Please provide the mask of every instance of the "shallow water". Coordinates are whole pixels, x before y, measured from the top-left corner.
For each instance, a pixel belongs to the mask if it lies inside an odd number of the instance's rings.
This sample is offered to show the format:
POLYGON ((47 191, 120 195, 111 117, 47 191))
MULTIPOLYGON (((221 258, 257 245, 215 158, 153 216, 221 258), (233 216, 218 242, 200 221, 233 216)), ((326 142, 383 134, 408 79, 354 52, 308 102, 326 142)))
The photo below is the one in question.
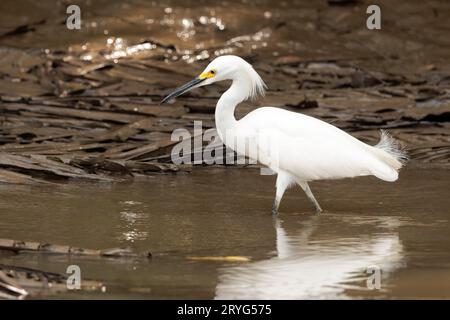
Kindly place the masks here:
MULTIPOLYGON (((300 189, 291 189, 286 194, 278 217, 273 218, 270 211, 274 190, 274 176, 261 176, 255 169, 199 169, 188 175, 162 175, 135 182, 115 184, 90 184, 73 183, 48 187, 2 185, 0 195, 0 237, 100 249, 127 245, 140 253, 149 249, 153 254, 153 259, 103 259, 31 254, 15 255, 0 253, 0 263, 25 266, 64 274, 68 265, 75 264, 81 266, 82 278, 100 281, 106 285, 106 292, 64 292, 55 297, 64 298, 254 298, 270 299, 291 298, 450 298, 450 201, 448 197, 450 170, 411 166, 402 172, 400 180, 392 184, 370 178, 312 183, 312 189, 326 213, 316 217, 300 189), (381 288, 373 290, 366 288, 369 267, 381 268, 381 288), (250 258, 249 262, 190 260, 194 256, 242 256, 250 258)), ((42 292, 41 296, 52 297, 52 292, 42 292)))

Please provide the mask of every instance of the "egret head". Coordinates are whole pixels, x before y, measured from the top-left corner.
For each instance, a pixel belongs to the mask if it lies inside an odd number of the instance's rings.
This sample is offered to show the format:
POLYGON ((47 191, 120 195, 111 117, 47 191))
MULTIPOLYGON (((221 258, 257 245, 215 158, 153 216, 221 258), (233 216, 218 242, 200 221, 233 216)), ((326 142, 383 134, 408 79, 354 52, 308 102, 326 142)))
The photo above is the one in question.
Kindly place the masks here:
POLYGON ((197 78, 178 88, 162 100, 161 103, 162 104, 195 88, 206 85, 212 84, 219 81, 227 80, 240 81, 243 90, 245 90, 246 98, 255 98, 259 95, 264 95, 266 86, 260 76, 256 72, 251 65, 241 58, 233 55, 226 55, 215 58, 197 78))

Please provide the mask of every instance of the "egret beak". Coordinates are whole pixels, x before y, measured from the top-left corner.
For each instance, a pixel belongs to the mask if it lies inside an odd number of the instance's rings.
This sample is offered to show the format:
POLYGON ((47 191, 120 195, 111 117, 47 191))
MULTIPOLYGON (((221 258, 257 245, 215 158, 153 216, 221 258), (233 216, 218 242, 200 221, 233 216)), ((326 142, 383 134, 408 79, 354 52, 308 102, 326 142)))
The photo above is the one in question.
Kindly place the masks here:
POLYGON ((204 78, 198 77, 193 80, 182 86, 176 89, 162 100, 159 104, 164 104, 170 100, 179 96, 189 91, 208 78, 204 78))

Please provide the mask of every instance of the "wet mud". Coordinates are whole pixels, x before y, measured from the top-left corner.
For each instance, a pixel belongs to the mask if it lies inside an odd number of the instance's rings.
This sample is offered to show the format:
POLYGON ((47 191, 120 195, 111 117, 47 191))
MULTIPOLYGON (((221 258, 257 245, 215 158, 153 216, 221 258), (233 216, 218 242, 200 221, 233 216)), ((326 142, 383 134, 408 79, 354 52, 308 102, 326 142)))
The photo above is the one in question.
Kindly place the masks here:
POLYGON ((450 84, 448 22, 449 5, 444 1, 432 1, 423 6, 419 0, 397 4, 382 0, 383 24, 381 30, 368 30, 365 25, 366 5, 361 1, 342 6, 335 3, 284 2, 279 5, 269 1, 235 2, 231 5, 198 1, 170 1, 162 3, 139 1, 124 3, 120 1, 78 1, 82 14, 82 29, 69 31, 65 26, 67 1, 2 1, 2 19, 0 25, 0 113, 0 181, 16 183, 42 183, 46 181, 71 179, 118 180, 161 172, 189 171, 190 167, 171 165, 170 150, 177 141, 171 141, 171 133, 178 128, 192 129, 194 120, 202 120, 203 129, 214 127, 214 109, 216 101, 228 84, 220 84, 192 92, 169 106, 159 106, 160 100, 174 88, 196 76, 211 59, 220 54, 238 54, 252 63, 270 88, 264 100, 245 103, 236 110, 238 119, 258 106, 271 105, 309 114, 329 122, 372 144, 379 140, 379 129, 387 129, 406 145, 412 159, 448 165, 450 157, 449 123, 450 107, 450 84))

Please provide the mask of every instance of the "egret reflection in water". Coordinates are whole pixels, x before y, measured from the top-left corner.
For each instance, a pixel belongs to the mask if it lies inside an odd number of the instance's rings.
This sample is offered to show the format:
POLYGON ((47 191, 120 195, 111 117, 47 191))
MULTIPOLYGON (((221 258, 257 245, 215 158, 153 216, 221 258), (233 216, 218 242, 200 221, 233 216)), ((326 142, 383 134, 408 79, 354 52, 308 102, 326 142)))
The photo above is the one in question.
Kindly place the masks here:
MULTIPOLYGON (((276 256, 266 260, 258 261, 244 265, 226 267, 221 270, 215 294, 215 299, 323 299, 346 298, 346 289, 367 290, 366 282, 370 274, 366 273, 368 269, 375 266, 380 268, 382 272, 382 286, 390 272, 404 265, 403 248, 397 232, 391 230, 381 233, 357 237, 320 240, 313 240, 321 218, 316 216, 311 218, 305 225, 293 234, 288 234, 283 227, 283 221, 275 219, 276 243, 276 256)), ((399 221, 383 221, 387 220, 399 220, 394 217, 386 217, 379 220, 378 227, 395 226, 401 225, 399 221)))

